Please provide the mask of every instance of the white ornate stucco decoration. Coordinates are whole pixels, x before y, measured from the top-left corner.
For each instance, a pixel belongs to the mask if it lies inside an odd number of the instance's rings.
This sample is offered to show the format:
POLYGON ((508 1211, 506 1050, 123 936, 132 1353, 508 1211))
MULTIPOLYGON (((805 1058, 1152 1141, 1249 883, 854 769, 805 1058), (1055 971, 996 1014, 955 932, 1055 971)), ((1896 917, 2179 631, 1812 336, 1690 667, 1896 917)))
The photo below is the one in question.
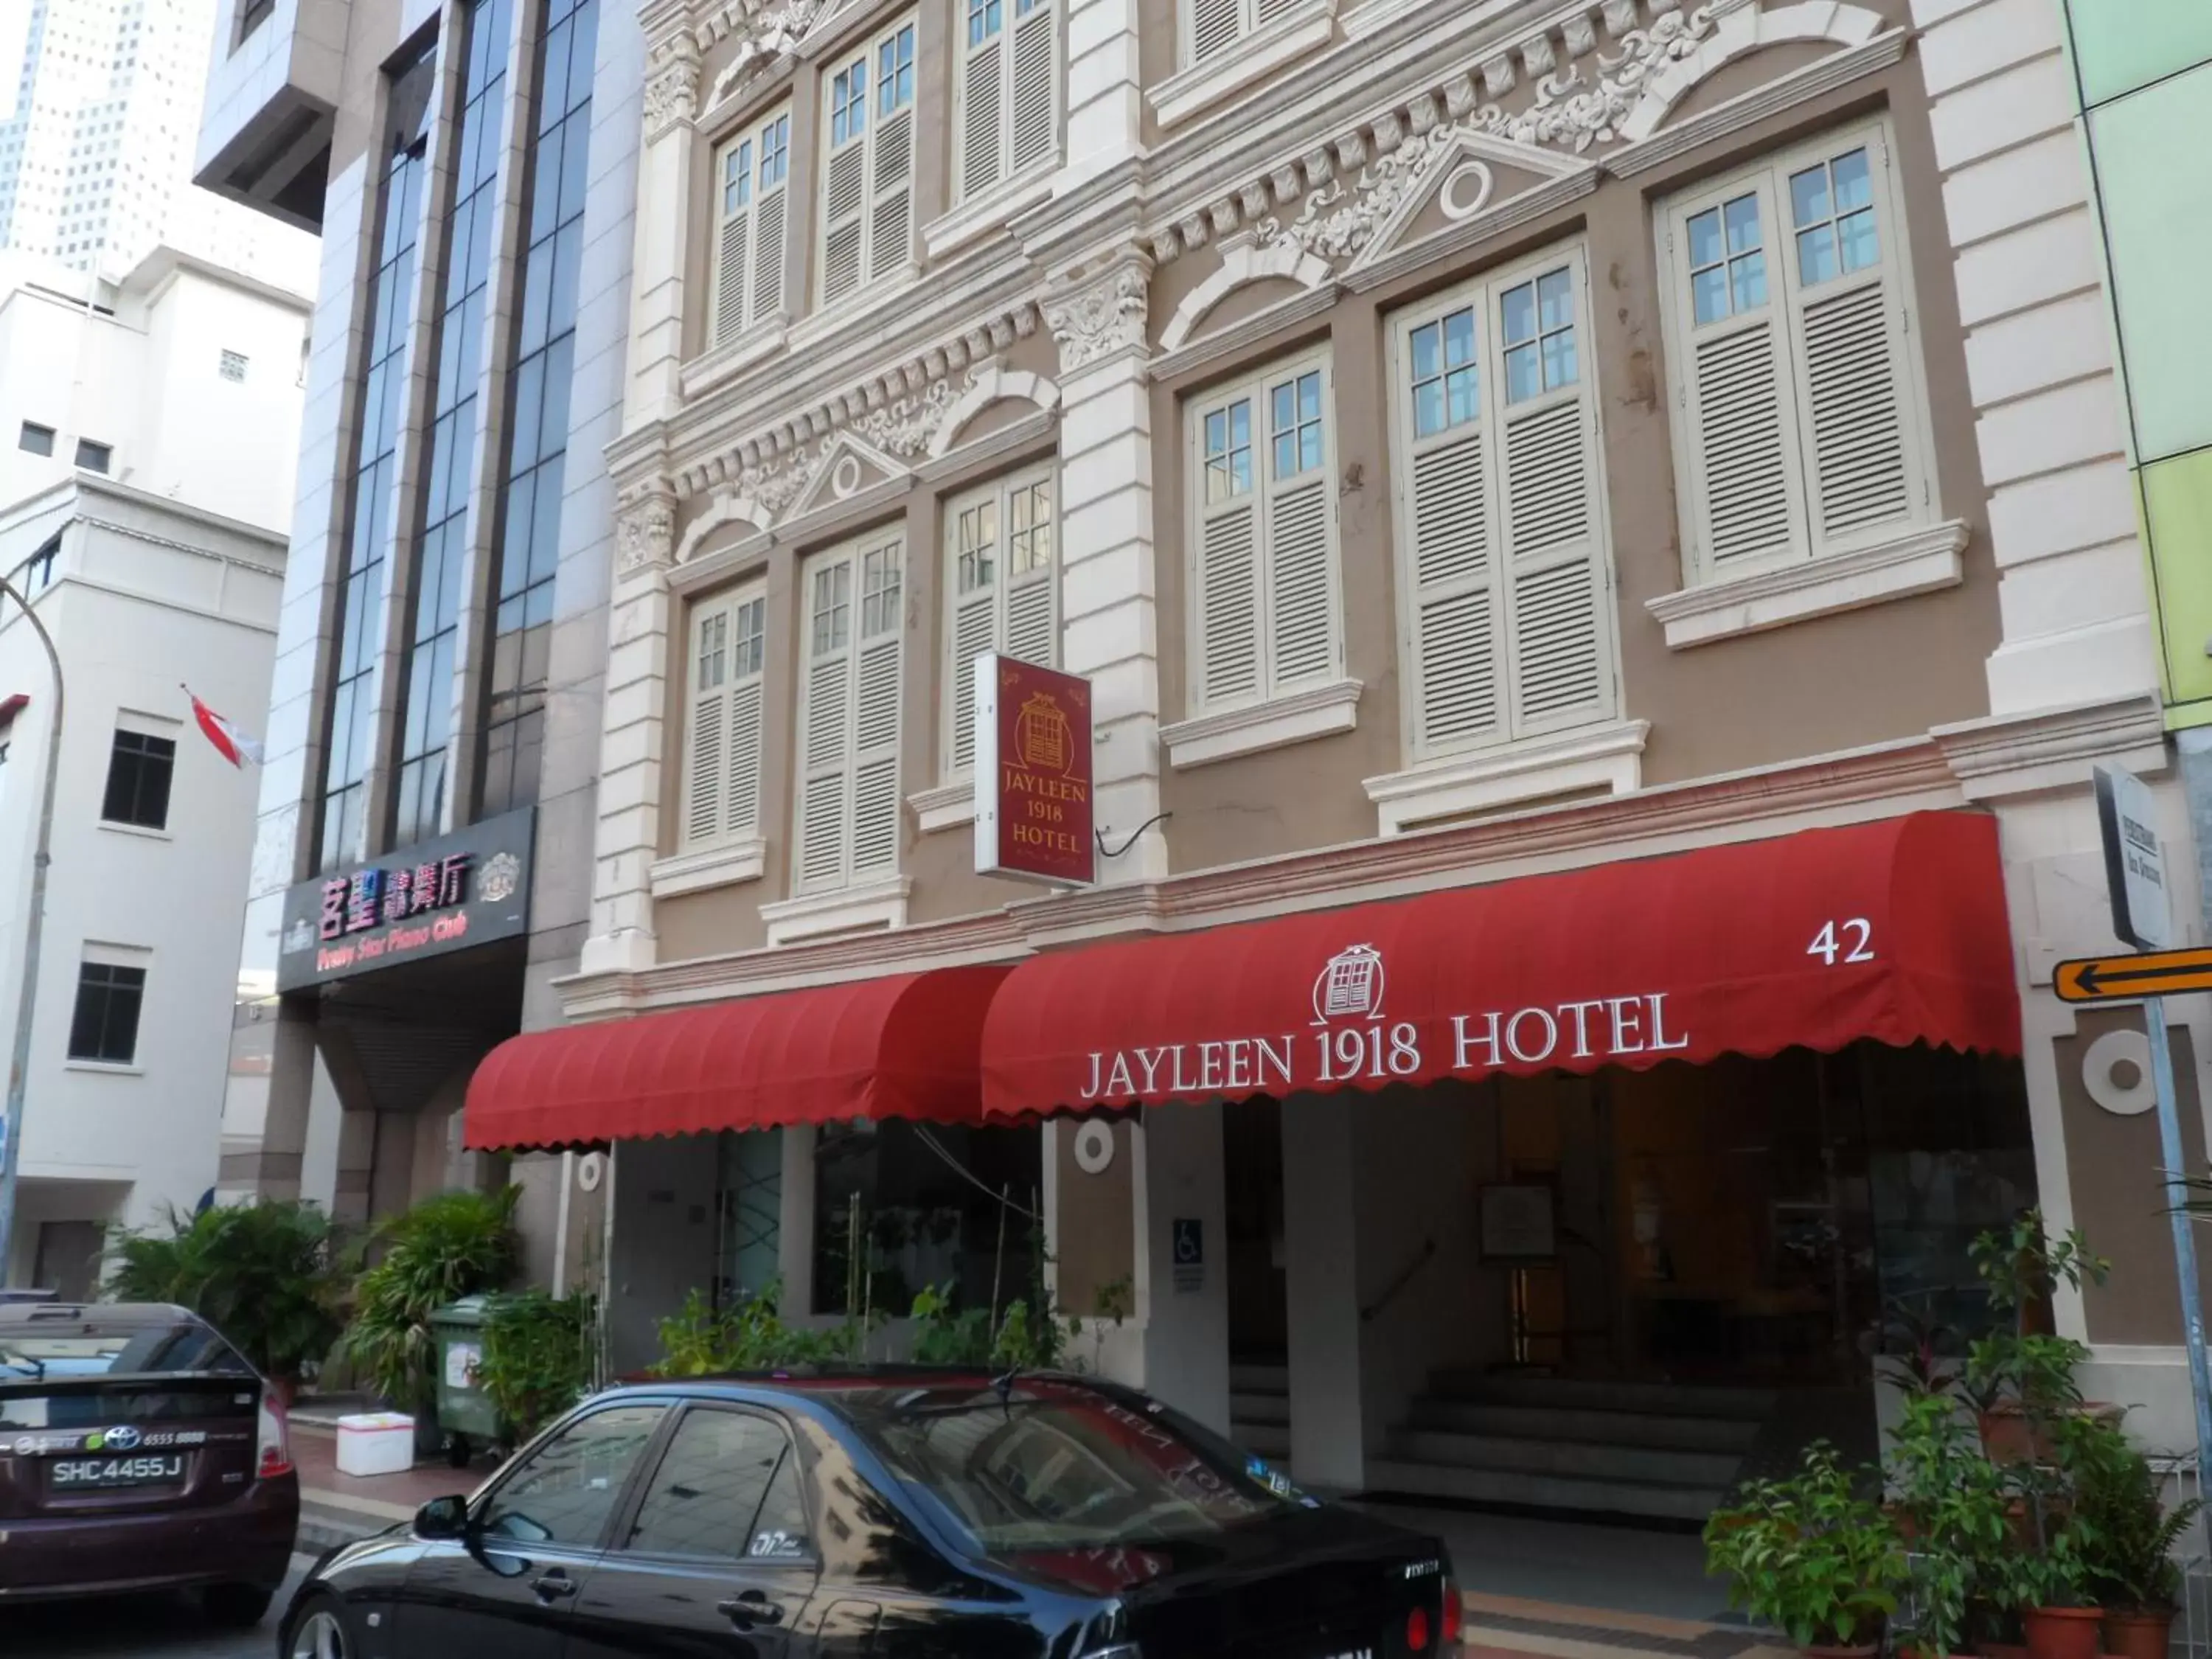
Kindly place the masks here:
POLYGON ((667 495, 655 491, 625 507, 617 520, 618 568, 623 575, 670 562, 674 535, 673 502, 667 495))
POLYGON ((993 404, 1006 399, 1024 400, 1048 413, 1059 408, 1061 392, 1054 383, 1033 373, 1007 369, 994 361, 971 371, 965 390, 952 402, 928 446, 927 454, 933 459, 950 453, 967 423, 993 404))
POLYGON ((688 526, 675 548, 674 561, 679 566, 690 562, 709 535, 726 526, 735 523, 751 525, 757 529, 765 529, 774 516, 764 505, 734 491, 716 492, 706 508, 688 526))
MULTIPOLYGON (((1301 238, 1279 229, 1273 239, 1239 238, 1224 246, 1222 263, 1183 299, 1162 331, 1159 344, 1163 352, 1175 351, 1188 341, 1206 314, 1233 290, 1253 282, 1278 278, 1293 281, 1310 291, 1331 280, 1329 259, 1310 248, 1301 238)), ((1309 200, 1318 204, 1328 192, 1322 192, 1309 200)))
POLYGON ((944 427, 957 395, 949 380, 940 379, 930 383, 921 393, 903 398, 864 412, 851 422, 852 430, 866 437, 874 445, 902 459, 916 459, 928 453, 933 441, 944 427))
POLYGON ((702 69, 698 46, 689 34, 676 36, 656 47, 651 55, 642 108, 642 122, 647 143, 679 124, 691 120, 696 113, 702 69))
POLYGON ((1045 303, 1044 318, 1058 347, 1062 373, 1072 373, 1116 352, 1142 349, 1146 339, 1147 270, 1135 264, 1121 264, 1103 279, 1045 303))
POLYGON ((1746 0, 1721 0, 1691 12, 1669 11, 1656 16, 1648 28, 1628 30, 1617 53, 1597 53, 1595 75, 1587 79, 1577 64, 1538 78, 1533 104, 1508 115, 1493 104, 1479 110, 1469 120, 1474 129, 1517 143, 1554 145, 1580 153, 1623 137, 1626 123, 1642 100, 1648 84, 1670 65, 1693 56, 1715 27, 1717 15, 1741 7, 1746 0))
POLYGON ((741 0, 716 15, 701 31, 713 36, 703 46, 734 37, 738 43, 732 59, 715 77, 705 103, 708 110, 742 93, 755 77, 781 59, 796 55, 799 41, 827 8, 827 0, 779 0, 778 4, 743 3, 741 0))

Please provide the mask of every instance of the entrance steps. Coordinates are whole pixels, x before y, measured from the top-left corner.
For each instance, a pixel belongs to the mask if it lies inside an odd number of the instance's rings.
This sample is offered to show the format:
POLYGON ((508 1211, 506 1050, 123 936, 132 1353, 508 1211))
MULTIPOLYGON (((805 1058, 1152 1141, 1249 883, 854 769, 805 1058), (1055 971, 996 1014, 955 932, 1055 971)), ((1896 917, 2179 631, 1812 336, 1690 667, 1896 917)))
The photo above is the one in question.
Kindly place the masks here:
POLYGON ((1466 1372, 1440 1373, 1386 1441, 1382 1456, 1368 1462, 1367 1485, 1371 1491, 1525 1508, 1699 1522, 1721 1503, 1776 1401, 1771 1391, 1466 1372))
POLYGON ((1290 1386, 1287 1364, 1235 1362, 1231 1365, 1231 1437, 1235 1443, 1256 1456, 1285 1462, 1291 1455, 1290 1386))

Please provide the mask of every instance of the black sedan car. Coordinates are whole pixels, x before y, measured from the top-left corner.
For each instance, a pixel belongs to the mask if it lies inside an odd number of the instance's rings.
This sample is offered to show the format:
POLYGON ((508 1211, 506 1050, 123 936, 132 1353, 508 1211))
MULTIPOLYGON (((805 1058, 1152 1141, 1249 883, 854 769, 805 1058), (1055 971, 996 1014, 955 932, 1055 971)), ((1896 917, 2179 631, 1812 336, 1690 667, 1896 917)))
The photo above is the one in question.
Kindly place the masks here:
POLYGON ((1456 1650, 1459 1600, 1438 1541, 1312 1498, 1183 1416, 1137 1392, 1079 1376, 871 1370, 833 1376, 636 1385, 599 1395, 539 1436, 475 1494, 434 1500, 409 1524, 335 1553, 305 1581, 284 1618, 282 1654, 298 1659, 1404 1659, 1456 1650))

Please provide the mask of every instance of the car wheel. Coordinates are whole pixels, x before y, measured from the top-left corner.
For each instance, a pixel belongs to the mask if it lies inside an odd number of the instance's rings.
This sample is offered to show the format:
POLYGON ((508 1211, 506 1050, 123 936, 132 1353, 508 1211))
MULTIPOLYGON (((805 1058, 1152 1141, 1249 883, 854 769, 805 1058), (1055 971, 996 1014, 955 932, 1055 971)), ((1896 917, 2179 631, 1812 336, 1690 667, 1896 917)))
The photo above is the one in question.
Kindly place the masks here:
POLYGON ((280 1652, 290 1659, 351 1659, 351 1650, 339 1614, 334 1603, 320 1600, 309 1605, 280 1652))
POLYGON ((210 1585, 203 1594, 203 1607, 209 1619, 220 1625, 235 1628, 250 1628, 258 1624, 266 1614, 275 1595, 271 1588, 240 1583, 210 1585))

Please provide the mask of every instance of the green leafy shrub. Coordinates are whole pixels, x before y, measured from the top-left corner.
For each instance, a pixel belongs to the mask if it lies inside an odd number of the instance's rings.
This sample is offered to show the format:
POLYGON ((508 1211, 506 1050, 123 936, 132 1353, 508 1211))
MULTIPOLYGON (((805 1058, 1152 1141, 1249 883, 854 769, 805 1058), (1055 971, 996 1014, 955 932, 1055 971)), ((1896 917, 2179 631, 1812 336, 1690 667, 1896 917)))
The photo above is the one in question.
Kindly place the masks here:
POLYGON ((701 1291, 691 1290, 679 1311, 659 1322, 662 1358, 651 1368, 654 1375, 669 1377, 690 1377, 858 1361, 865 1356, 866 1328, 852 1318, 828 1330, 787 1325, 780 1316, 780 1282, 729 1309, 717 1311, 701 1291))
POLYGON ((1906 1581, 1905 1547, 1886 1516, 1838 1462, 1833 1447, 1820 1441, 1807 1449, 1799 1474, 1785 1480, 1753 1480, 1741 1487, 1737 1504, 1714 1512, 1705 1530, 1708 1570, 1728 1577, 1731 1605, 1785 1632, 1800 1647, 1859 1645, 1877 1641, 1906 1581))
POLYGON ((516 1441, 526 1440, 590 1390, 596 1373, 596 1300, 589 1293, 579 1292, 560 1298, 536 1291, 493 1298, 488 1309, 478 1381, 516 1441))
POLYGON ((208 1321, 265 1376, 292 1384, 315 1368, 339 1335, 338 1237, 329 1218, 318 1206, 302 1202, 265 1200, 247 1205, 213 1206, 190 1217, 172 1207, 160 1228, 117 1233, 110 1243, 111 1270, 105 1293, 110 1300, 180 1304, 208 1321))
POLYGON ((381 1224, 371 1235, 367 1251, 377 1258, 356 1280, 353 1316, 342 1341, 342 1351, 380 1394, 403 1409, 421 1412, 433 1398, 435 1347, 428 1322, 434 1312, 464 1296, 504 1288, 516 1271, 520 1248, 514 1218, 520 1189, 510 1186, 492 1193, 456 1191, 436 1194, 381 1224))

